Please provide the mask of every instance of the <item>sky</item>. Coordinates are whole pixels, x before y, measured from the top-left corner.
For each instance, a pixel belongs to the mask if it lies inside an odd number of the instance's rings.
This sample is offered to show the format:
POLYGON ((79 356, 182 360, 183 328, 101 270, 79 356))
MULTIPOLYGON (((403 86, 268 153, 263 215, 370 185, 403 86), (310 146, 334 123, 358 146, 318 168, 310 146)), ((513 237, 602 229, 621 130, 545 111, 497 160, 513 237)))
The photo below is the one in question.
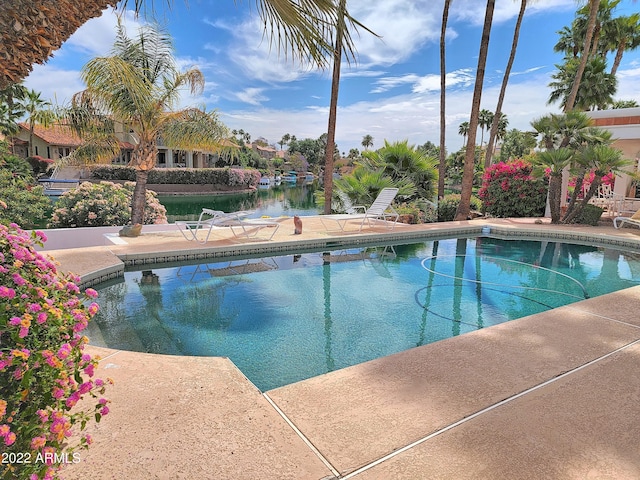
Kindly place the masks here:
MULTIPOLYGON (((216 110, 227 128, 247 131, 253 140, 262 137, 275 146, 285 134, 315 139, 327 131, 331 86, 331 71, 294 63, 271 48, 264 36, 254 1, 212 0, 175 0, 169 10, 163 0, 155 0, 155 20, 166 28, 174 39, 176 58, 181 69, 200 68, 206 79, 205 91, 197 97, 185 95, 180 99, 180 107, 205 106, 207 110, 216 110)), ((382 147, 384 143, 407 140, 412 145, 421 145, 428 141, 439 144, 440 61, 439 46, 443 0, 348 0, 347 7, 352 16, 379 36, 374 36, 365 31, 353 32, 358 61, 342 65, 335 140, 341 153, 347 154, 352 147, 362 151, 363 136, 372 135, 374 149, 382 147)), ((552 51, 561 28, 571 24, 578 4, 576 0, 530 0, 523 23, 516 57, 502 110, 507 116, 510 129, 531 130, 530 121, 547 114, 561 112, 557 104, 548 105, 550 78, 563 56, 552 51)), ((452 0, 449 14, 446 48, 446 145, 449 152, 458 150, 464 142, 458 131, 460 123, 469 120, 485 6, 484 2, 477 0, 452 0)), ((115 37, 117 14, 109 8, 101 16, 86 23, 71 36, 45 65, 36 65, 24 84, 59 106, 68 103, 73 94, 85 89, 80 77, 81 68, 93 57, 109 55, 115 37)), ((496 0, 481 106, 494 112, 510 50, 520 1, 496 0)), ((624 55, 618 74, 618 91, 614 98, 640 101, 640 48, 624 55)), ((123 16, 128 35, 133 37, 139 24, 151 21, 126 10, 123 16)), ((638 4, 632 0, 622 0, 614 14, 627 15, 638 10, 638 4)))

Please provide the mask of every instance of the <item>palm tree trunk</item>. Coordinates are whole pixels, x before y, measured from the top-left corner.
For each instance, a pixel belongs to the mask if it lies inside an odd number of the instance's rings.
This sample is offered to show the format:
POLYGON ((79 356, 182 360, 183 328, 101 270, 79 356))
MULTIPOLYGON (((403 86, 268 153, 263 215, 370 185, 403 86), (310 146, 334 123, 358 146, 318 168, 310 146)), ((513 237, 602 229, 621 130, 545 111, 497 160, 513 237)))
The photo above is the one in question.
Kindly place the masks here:
POLYGON ((569 97, 568 97, 564 107, 564 112, 573 110, 577 96, 578 91, 586 66, 586 64, 590 55, 591 45, 596 23, 600 0, 589 0, 590 6, 590 14, 581 58, 572 87, 569 97))
POLYGON ((500 121, 502 114, 501 110, 503 103, 510 74, 518 45, 520 29, 527 5, 527 0, 521 0, 521 4, 519 14, 515 26, 511 50, 507 65, 505 70, 496 108, 491 127, 485 158, 485 169, 491 165, 492 156, 500 121))
POLYGON ((556 224, 560 223, 560 219, 561 215, 560 205, 562 185, 562 175, 556 176, 552 175, 549 180, 549 205, 551 217, 551 223, 556 224))
POLYGON ((325 214, 330 214, 332 205, 334 155, 335 145, 335 136, 340 75, 343 36, 344 32, 344 16, 346 8, 346 0, 340 0, 338 14, 339 16, 336 29, 336 37, 333 55, 333 69, 329 116, 326 148, 325 157, 324 182, 324 200, 325 198, 324 211, 325 214))
POLYGON ((469 130, 463 172, 461 197, 456 214, 455 220, 466 220, 470 212, 470 203, 473 185, 474 174, 475 142, 478 124, 482 90, 484 76, 493 15, 495 4, 495 0, 487 0, 487 4, 483 29, 480 48, 479 57, 473 96, 469 130))
POLYGON ((132 198, 132 208, 131 225, 144 224, 144 211, 146 203, 146 187, 149 171, 147 170, 142 170, 138 169, 136 172, 136 183, 132 198))
POLYGON ((618 68, 621 62, 625 48, 625 42, 621 41, 616 52, 616 53, 612 67, 611 71, 611 75, 615 76, 618 68))
POLYGON ((451 0, 445 0, 443 11, 440 42, 440 97, 440 139, 439 166, 438 170, 439 174, 438 183, 438 199, 444 198, 445 182, 446 160, 446 115, 445 117, 446 105, 445 101, 446 95, 446 69, 445 46, 446 28, 448 20, 449 9, 451 0))
POLYGON ((146 203, 146 188, 149 171, 155 167, 157 149, 154 141, 143 141, 142 138, 133 153, 130 164, 136 168, 136 183, 132 198, 132 202, 131 225, 144 224, 144 214, 146 203))

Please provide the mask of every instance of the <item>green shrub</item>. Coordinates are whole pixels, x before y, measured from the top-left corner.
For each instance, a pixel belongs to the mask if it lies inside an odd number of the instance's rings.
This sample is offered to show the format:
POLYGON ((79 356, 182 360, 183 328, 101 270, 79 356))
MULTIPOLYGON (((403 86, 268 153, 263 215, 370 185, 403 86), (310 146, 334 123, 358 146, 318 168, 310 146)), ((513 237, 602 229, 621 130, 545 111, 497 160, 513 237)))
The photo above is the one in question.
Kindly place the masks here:
POLYGON ((52 209, 51 202, 44 193, 44 188, 38 185, 34 185, 20 177, 16 177, 10 170, 6 169, 0 168, 0 223, 6 225, 13 223, 21 225, 25 228, 31 228, 43 224, 45 219, 48 217, 52 209))
MULTIPOLYGON (((131 206, 134 183, 128 182, 123 185, 115 184, 111 182, 101 182, 96 184, 88 182, 84 182, 78 187, 62 195, 57 202, 49 226, 51 228, 102 226, 121 226, 129 224, 131 219, 131 206)), ((160 204, 155 193, 147 189, 144 224, 167 223, 165 207, 160 204)))
MULTIPOLYGON (((161 168, 150 170, 148 178, 148 184, 203 184, 233 186, 252 188, 258 185, 261 176, 260 171, 253 169, 226 168, 161 168)), ((136 174, 135 169, 131 167, 111 165, 99 165, 91 167, 91 174, 94 179, 113 181, 118 180, 135 181, 136 174)))
POLYGON ((507 162, 501 162, 493 165, 486 170, 483 176, 483 184, 477 195, 482 199, 484 212, 496 217, 538 217, 544 215, 547 191, 547 186, 544 179, 536 179, 531 175, 532 165, 521 160, 507 162))
POLYGON ((431 223, 437 221, 437 213, 435 207, 423 201, 416 200, 410 202, 402 203, 394 209, 401 215, 411 215, 413 224, 431 223))
POLYGON ((576 220, 576 223, 584 224, 586 225, 597 226, 602 215, 604 211, 604 209, 595 205, 590 204, 586 204, 583 208, 576 220))
MULTIPOLYGON (((447 194, 438 202, 437 217, 439 222, 452 221, 454 220, 457 209, 460 202, 461 194, 447 194)), ((479 211, 482 207, 482 203, 480 199, 472 195, 470 204, 472 211, 479 211)))

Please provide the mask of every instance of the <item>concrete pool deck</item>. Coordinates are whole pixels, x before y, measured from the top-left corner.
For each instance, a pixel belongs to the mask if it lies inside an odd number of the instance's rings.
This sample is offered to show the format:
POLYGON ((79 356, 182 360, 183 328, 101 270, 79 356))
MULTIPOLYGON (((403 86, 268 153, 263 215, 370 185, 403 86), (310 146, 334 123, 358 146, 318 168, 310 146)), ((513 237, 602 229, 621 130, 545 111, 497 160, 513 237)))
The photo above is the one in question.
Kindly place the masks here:
MULTIPOLYGON (((640 444, 638 440, 640 389, 640 287, 635 287, 367 362, 263 393, 253 386, 229 359, 156 355, 88 347, 102 358, 97 375, 115 379, 106 396, 111 400, 109 415, 88 429, 95 442, 88 451, 81 452, 81 461, 62 470, 66 479, 329 479, 333 478, 378 479, 640 479, 640 444)), ((48 251, 60 264, 60 269, 80 275, 88 283, 120 274, 125 264, 140 266, 152 261, 206 258, 230 251, 249 254, 268 247, 284 254, 296 247, 302 249, 366 243, 375 240, 473 232, 487 226, 499 234, 525 238, 547 236, 586 243, 605 241, 640 250, 640 230, 628 228, 538 225, 529 219, 458 222, 397 227, 392 233, 380 226, 358 233, 327 232, 317 218, 303 217, 304 234, 293 236, 293 219, 284 219, 273 241, 239 241, 221 228, 205 246, 185 241, 178 231, 157 232, 108 246, 48 251)))

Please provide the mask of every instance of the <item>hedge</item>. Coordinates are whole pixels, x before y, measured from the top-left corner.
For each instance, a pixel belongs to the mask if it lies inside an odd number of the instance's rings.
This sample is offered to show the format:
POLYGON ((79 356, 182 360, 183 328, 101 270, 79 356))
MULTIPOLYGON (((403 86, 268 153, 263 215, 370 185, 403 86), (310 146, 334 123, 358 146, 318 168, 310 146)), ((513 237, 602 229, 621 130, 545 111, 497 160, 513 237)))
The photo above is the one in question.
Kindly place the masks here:
MULTIPOLYGON (((261 175, 259 171, 254 169, 243 169, 224 167, 226 168, 164 168, 151 170, 147 180, 149 184, 181 184, 224 185, 250 188, 258 186, 261 175)), ((112 165, 98 165, 89 167, 93 179, 112 181, 116 180, 135 181, 137 171, 132 167, 112 165)))

